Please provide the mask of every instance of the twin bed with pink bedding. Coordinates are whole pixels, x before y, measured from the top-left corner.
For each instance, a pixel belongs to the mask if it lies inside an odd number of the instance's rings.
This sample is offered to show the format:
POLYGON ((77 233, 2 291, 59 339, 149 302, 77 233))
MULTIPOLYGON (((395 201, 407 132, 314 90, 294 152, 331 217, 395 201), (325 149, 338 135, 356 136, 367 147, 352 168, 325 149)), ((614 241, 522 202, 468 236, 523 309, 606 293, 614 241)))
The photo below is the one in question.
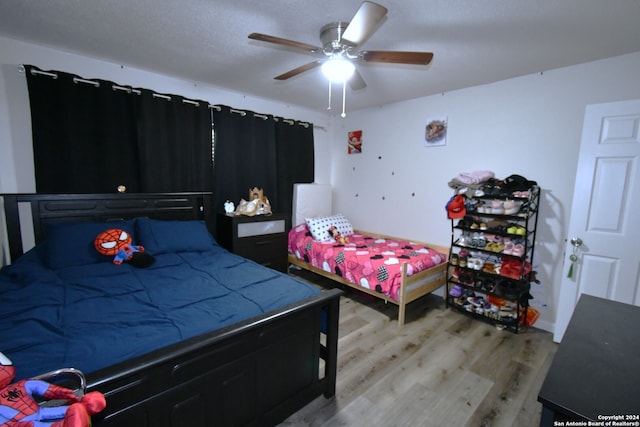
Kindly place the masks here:
POLYGON ((411 302, 443 286, 446 278, 447 255, 449 248, 427 243, 352 229, 350 224, 341 215, 326 215, 327 197, 331 197, 331 187, 314 184, 296 184, 294 191, 294 227, 290 230, 288 238, 289 262, 295 265, 399 306, 398 321, 399 326, 404 325, 406 305, 411 302), (332 237, 323 233, 326 229, 337 225, 344 239, 341 243, 332 237), (314 209, 315 205, 323 208, 314 209), (343 219, 346 224, 341 224, 343 219))

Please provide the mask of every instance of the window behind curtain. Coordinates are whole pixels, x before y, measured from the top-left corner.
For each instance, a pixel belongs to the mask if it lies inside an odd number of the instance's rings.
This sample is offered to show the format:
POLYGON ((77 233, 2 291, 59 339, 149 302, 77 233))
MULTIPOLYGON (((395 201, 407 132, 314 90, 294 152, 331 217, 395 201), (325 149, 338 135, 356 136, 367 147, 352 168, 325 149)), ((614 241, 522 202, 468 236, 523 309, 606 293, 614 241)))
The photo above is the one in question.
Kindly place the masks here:
POLYGON ((121 90, 112 90, 113 83, 102 81, 88 83, 71 74, 56 72, 53 76, 32 73, 34 67, 26 66, 26 72, 31 110, 36 190, 41 193, 81 193, 114 192, 119 184, 126 185, 129 191, 141 191, 136 140, 136 122, 130 118, 135 114, 135 96, 121 90))
POLYGON ((258 116, 252 112, 235 110, 226 106, 220 106, 212 112, 215 129, 214 194, 214 208, 220 212, 226 199, 232 201, 237 205, 240 199, 248 199, 250 189, 254 187, 262 188, 272 205, 278 201, 277 188, 276 144, 273 118, 268 116, 258 116))
POLYGON ((119 185, 125 185, 130 192, 212 191, 214 212, 223 212, 224 201, 230 200, 237 204, 241 198, 247 198, 251 187, 263 188, 275 211, 290 216, 293 183, 314 181, 313 124, 236 110, 225 106, 210 108, 207 102, 188 100, 180 96, 158 94, 146 89, 125 88, 108 81, 83 79, 77 76, 61 72, 44 72, 32 66, 25 66, 31 106, 36 184, 37 191, 43 193, 89 193, 114 192, 119 185))
POLYGON ((167 96, 159 96, 148 90, 142 88, 139 100, 137 127, 137 142, 140 164, 141 186, 145 192, 200 191, 211 191, 213 187, 212 144, 211 117, 208 103, 191 101, 175 95, 167 96))
POLYGON ((237 204, 243 198, 247 200, 250 188, 257 187, 263 189, 271 204, 273 211, 291 217, 293 184, 314 182, 314 149, 313 128, 311 124, 262 115, 247 111, 238 111, 226 106, 219 106, 212 112, 215 131, 214 192, 214 208, 221 212, 225 201, 230 200, 237 204))
POLYGON ((314 179, 314 148, 313 125, 306 123, 290 120, 281 119, 276 122, 275 129, 276 133, 278 186, 278 192, 279 196, 277 206, 273 207, 276 211, 284 213, 291 217, 292 210, 293 184, 298 183, 312 183, 314 179))
POLYGON ((36 189, 43 193, 87 193, 114 192, 119 185, 125 185, 129 192, 204 191, 212 189, 211 132, 211 120, 207 102, 191 102, 179 96, 159 96, 146 89, 125 90, 111 81, 88 80, 63 72, 43 73, 33 66, 26 66, 32 120, 36 189))

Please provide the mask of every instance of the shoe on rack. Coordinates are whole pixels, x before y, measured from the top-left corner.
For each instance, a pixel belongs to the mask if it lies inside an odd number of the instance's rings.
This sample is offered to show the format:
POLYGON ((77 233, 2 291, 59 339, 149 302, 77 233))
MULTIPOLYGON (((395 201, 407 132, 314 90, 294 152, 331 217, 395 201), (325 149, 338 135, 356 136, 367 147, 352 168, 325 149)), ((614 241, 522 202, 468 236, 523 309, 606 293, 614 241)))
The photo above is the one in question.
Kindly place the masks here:
POLYGON ((514 300, 518 298, 520 291, 519 287, 518 287, 517 283, 511 280, 502 280, 497 287, 500 291, 499 293, 503 296, 508 299, 514 300))
POLYGON ((524 245, 518 243, 514 245, 512 251, 511 249, 511 254, 515 256, 521 257, 523 256, 525 252, 525 248, 524 245))
POLYGON ((519 212, 520 210, 521 203, 513 201, 514 200, 508 200, 503 203, 505 214, 509 215, 513 215, 519 212))
POLYGON ((484 305, 484 299, 480 297, 469 297, 468 300, 470 303, 476 307, 480 307, 484 305))
POLYGON ((487 292, 492 292, 494 291, 496 286, 495 282, 491 279, 486 279, 483 284, 483 290, 487 292))
POLYGON ((510 241, 505 244, 505 245, 502 252, 505 254, 512 255, 515 247, 515 244, 511 241, 510 241))
POLYGON ((450 261, 450 265, 455 266, 457 266, 459 262, 459 258, 458 254, 452 254, 451 257, 450 261))
POLYGON ((481 259, 477 258, 469 258, 467 261, 467 266, 468 268, 472 268, 475 270, 482 270, 484 263, 481 259))

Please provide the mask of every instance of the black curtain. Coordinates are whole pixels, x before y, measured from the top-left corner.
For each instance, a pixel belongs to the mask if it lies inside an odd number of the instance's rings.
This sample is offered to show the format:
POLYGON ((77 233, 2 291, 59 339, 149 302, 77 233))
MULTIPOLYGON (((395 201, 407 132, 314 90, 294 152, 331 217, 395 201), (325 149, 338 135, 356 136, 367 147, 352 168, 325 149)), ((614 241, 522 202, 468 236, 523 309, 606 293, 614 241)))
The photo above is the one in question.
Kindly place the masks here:
POLYGON ((207 102, 190 100, 176 95, 158 94, 146 89, 127 88, 108 81, 86 79, 58 71, 44 71, 32 66, 25 66, 31 107, 36 185, 38 193, 85 193, 114 192, 120 184, 133 192, 212 191, 215 213, 222 212, 226 199, 236 203, 249 197, 249 190, 254 187, 262 188, 271 203, 273 211, 291 216, 292 184, 299 182, 312 182, 314 177, 313 124, 236 110, 226 106, 210 107, 207 102), (212 147, 213 134, 216 142, 212 147))
POLYGON ((312 124, 257 114, 249 111, 239 111, 226 106, 219 106, 213 112, 213 119, 215 136, 214 155, 214 178, 215 186, 213 203, 217 212, 222 212, 225 200, 231 200, 237 205, 241 198, 248 199, 250 188, 257 187, 263 189, 271 204, 273 212, 283 213, 290 219, 292 210, 292 192, 294 183, 308 183, 314 181, 314 144, 312 124))
POLYGON ((137 144, 139 151, 141 186, 144 192, 201 191, 211 191, 213 187, 212 144, 211 114, 207 103, 187 100, 177 95, 159 95, 143 88, 138 100, 137 117, 137 144))
POLYGON ((277 206, 272 205, 274 211, 285 213, 290 219, 292 211, 293 183, 310 183, 314 181, 314 149, 313 124, 283 119, 279 119, 275 124, 277 155, 278 193, 279 197, 277 206))
POLYGON ((119 185, 126 185, 129 191, 140 191, 135 122, 130 119, 134 114, 136 99, 126 92, 113 89, 113 83, 97 80, 88 82, 70 74, 57 72, 50 75, 38 74, 35 67, 25 66, 31 107, 35 175, 37 193, 81 193, 114 192, 119 185))
POLYGON ((220 106, 213 110, 213 123, 215 135, 214 156, 214 176, 215 188, 213 192, 213 201, 214 209, 218 212, 223 212, 223 205, 226 200, 232 201, 237 205, 240 199, 248 200, 250 189, 254 187, 262 188, 265 195, 273 206, 278 203, 277 185, 275 123, 272 116, 258 115, 249 111, 238 111, 226 106, 220 106))
POLYGON ((174 95, 161 95, 145 89, 126 88, 107 81, 85 79, 62 72, 43 72, 35 67, 25 65, 31 107, 36 185, 36 191, 44 193, 86 193, 115 192, 120 184, 129 192, 209 191, 213 186, 211 115, 207 102, 190 100, 174 95))

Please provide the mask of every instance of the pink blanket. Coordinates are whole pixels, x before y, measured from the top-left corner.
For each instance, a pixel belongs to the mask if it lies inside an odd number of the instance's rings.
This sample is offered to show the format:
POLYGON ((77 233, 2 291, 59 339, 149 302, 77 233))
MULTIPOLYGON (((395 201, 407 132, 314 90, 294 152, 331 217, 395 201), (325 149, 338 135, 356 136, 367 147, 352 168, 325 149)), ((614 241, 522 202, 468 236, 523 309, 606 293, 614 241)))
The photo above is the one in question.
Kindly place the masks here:
POLYGON ((403 263, 407 263, 407 274, 411 275, 447 261, 445 255, 423 245, 404 240, 392 240, 376 238, 360 234, 348 235, 349 242, 343 246, 334 242, 318 242, 313 240, 306 224, 301 224, 290 230, 288 238, 288 246, 289 252, 299 259, 305 261, 315 267, 338 275, 347 280, 364 288, 376 291, 398 302, 398 294, 401 283, 401 267, 403 263))

